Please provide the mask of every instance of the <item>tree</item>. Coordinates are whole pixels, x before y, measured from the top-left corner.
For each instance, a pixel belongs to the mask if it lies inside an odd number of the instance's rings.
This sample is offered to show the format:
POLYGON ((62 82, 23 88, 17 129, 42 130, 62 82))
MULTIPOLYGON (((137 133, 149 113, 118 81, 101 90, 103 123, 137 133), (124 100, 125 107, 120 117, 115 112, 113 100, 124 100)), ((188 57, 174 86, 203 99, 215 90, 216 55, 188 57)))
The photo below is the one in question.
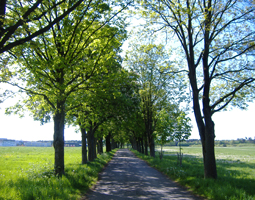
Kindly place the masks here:
MULTIPOLYGON (((10 51, 15 47, 31 40, 46 32, 54 25, 60 21, 79 7, 82 2, 84 5, 84 1, 80 0, 63 0, 59 1, 53 0, 46 1, 40 0, 32 1, 22 0, 18 1, 6 0, 1 0, 0 3, 0 66, 0 82, 9 81, 13 75, 9 69, 8 63, 14 59, 13 55, 10 51), (64 8, 58 16, 54 15, 55 10, 60 8, 64 8), (43 26, 34 26, 39 23, 43 26)), ((8 94, 13 92, 9 90, 4 90, 6 91, 1 92, 1 96, 4 96, 4 99, 8 97, 8 94)), ((89 1, 85 4, 89 7, 92 2, 93 1, 89 1)))
POLYGON ((179 153, 177 153, 180 166, 182 165, 182 159, 183 155, 181 152, 182 148, 181 147, 181 142, 182 142, 188 139, 191 134, 191 129, 190 120, 191 122, 190 118, 187 117, 185 112, 181 111, 179 111, 176 117, 176 122, 174 125, 174 131, 173 138, 178 142, 179 146, 179 153))
MULTIPOLYGON (((113 127, 112 123, 120 125, 122 120, 125 120, 135 108, 135 98, 133 98, 133 93, 134 87, 133 78, 130 77, 130 74, 121 67, 121 60, 117 60, 113 61, 111 66, 108 66, 107 73, 100 74, 98 78, 100 81, 95 82, 91 83, 93 87, 93 90, 84 91, 82 90, 77 93, 73 94, 73 98, 79 99, 79 101, 83 102, 80 106, 68 113, 67 117, 70 124, 75 120, 75 124, 79 124, 83 128, 87 130, 88 148, 88 161, 93 161, 96 157, 96 144, 98 147, 99 153, 102 152, 102 139, 104 135, 106 136, 110 132, 117 132, 111 128, 108 127, 104 124, 111 124, 109 127, 113 127), (73 115, 75 118, 74 120, 73 115)), ((86 158, 86 154, 82 157, 86 158)), ((109 147, 109 144, 106 145, 109 147)), ((109 151, 109 148, 106 149, 109 151)), ((107 140, 108 143, 108 137, 107 140)))
POLYGON ((148 142, 150 150, 150 155, 155 158, 155 136, 154 132, 156 128, 157 124, 157 113, 164 108, 167 102, 176 99, 176 101, 180 101, 181 97, 177 100, 176 95, 182 92, 183 85, 179 82, 174 80, 174 75, 170 75, 168 71, 172 71, 172 66, 170 61, 166 59, 167 55, 164 51, 163 45, 148 44, 149 45, 141 45, 137 44, 133 44, 133 49, 128 51, 125 59, 128 67, 139 76, 137 81, 140 85, 139 91, 139 95, 141 99, 141 112, 143 116, 146 135, 148 142), (173 82, 174 82, 180 86, 178 89, 171 87, 166 88, 173 82))
POLYGON ((217 178, 217 174, 215 158, 214 145, 215 132, 214 131, 214 123, 211 116, 216 112, 226 109, 228 105, 237 106, 243 108, 247 105, 244 103, 254 98, 254 29, 254 11, 255 7, 251 1, 223 0, 225 1, 213 0, 173 0, 169 1, 161 0, 156 1, 139 1, 142 6, 142 12, 144 16, 148 17, 154 32, 158 30, 163 30, 168 33, 174 33, 175 39, 179 41, 183 56, 187 63, 189 81, 192 91, 193 109, 202 144, 204 164, 204 174, 205 178, 217 178))
POLYGON ((156 137, 157 139, 157 143, 160 144, 161 148, 160 157, 161 160, 163 157, 163 146, 168 142, 173 141, 173 124, 175 117, 173 114, 173 112, 169 112, 165 109, 162 109, 158 114, 158 119, 157 126, 155 130, 156 137))
MULTIPOLYGON (((15 54, 19 63, 21 65, 17 70, 17 75, 19 80, 27 81, 23 86, 15 82, 10 84, 17 86, 30 95, 26 102, 27 106, 33 113, 35 118, 47 121, 53 114, 54 126, 54 140, 53 144, 55 151, 55 173, 61 176, 64 172, 64 129, 66 113, 71 110, 80 105, 80 102, 73 98, 73 94, 80 90, 88 90, 93 88, 91 83, 100 82, 99 75, 107 71, 108 66, 110 66, 114 59, 112 59, 119 51, 122 39, 125 38, 125 31, 120 20, 118 26, 110 26, 110 21, 120 12, 114 13, 109 15, 110 7, 106 4, 98 2, 89 8, 85 5, 76 11, 72 15, 68 15, 65 19, 53 26, 49 32, 43 34, 30 42, 15 48, 15 54)), ((54 16, 58 16, 63 8, 54 11, 54 16)))
POLYGON ((158 119, 157 126, 155 132, 157 136, 157 141, 161 146, 161 151, 160 158, 162 159, 163 154, 162 149, 163 151, 163 145, 167 143, 167 142, 174 141, 174 140, 178 141, 180 149, 180 154, 178 155, 181 155, 181 145, 180 143, 188 138, 191 134, 191 125, 189 124, 190 120, 191 119, 187 117, 185 112, 179 108, 179 105, 171 104, 169 103, 166 107, 159 112, 157 117, 158 119))
POLYGON ((79 125, 81 130, 82 138, 82 164, 84 164, 88 161, 92 161, 96 158, 95 147, 95 133, 98 128, 104 121, 113 116, 114 115, 109 116, 105 114, 105 110, 109 111, 109 97, 114 95, 112 89, 120 87, 118 79, 120 79, 121 73, 120 56, 111 57, 112 61, 110 65, 108 62, 107 72, 102 73, 98 74, 97 78, 93 77, 95 81, 90 81, 90 87, 94 89, 90 90, 80 90, 75 93, 73 93, 71 98, 75 100, 80 102, 78 106, 74 109, 67 113, 67 120, 68 124, 79 125), (87 141, 88 139, 89 157, 87 159, 87 151, 86 147, 87 141))
POLYGON ((20 0, 22 1, 1 0, 0 3, 0 54, 1 54, 10 50, 14 47, 29 41, 38 36, 49 30, 52 26, 59 22, 68 15, 76 9, 82 3, 89 7, 92 1, 85 2, 81 0, 63 0, 59 1, 53 0, 46 1, 40 0, 32 1, 20 0), (62 8, 60 13, 58 15, 54 15, 56 10, 61 10, 58 8, 62 8), (40 23, 44 25, 37 28, 37 25, 35 29, 35 24, 40 23))
MULTIPOLYGON (((134 80, 135 80, 131 73, 123 69, 120 71, 123 73, 117 73, 113 80, 108 82, 112 85, 108 85, 108 87, 103 87, 106 88, 100 91, 101 95, 98 95, 99 99, 104 102, 98 102, 96 107, 98 108, 98 105, 101 105, 100 109, 97 111, 97 115, 104 119, 103 123, 101 123, 100 128, 104 130, 105 135, 106 139, 106 150, 109 151, 112 149, 117 148, 119 144, 124 142, 126 137, 123 131, 123 124, 131 118, 136 111, 139 104, 139 100, 135 92, 137 86, 134 80)), ((97 131, 97 137, 98 139, 102 138, 102 131, 97 131)))
POLYGON ((80 124, 80 128, 82 139, 82 164, 86 164, 88 162, 87 153, 87 136, 86 129, 82 126, 84 125, 80 124))
POLYGON ((146 155, 148 155, 148 140, 144 124, 144 120, 141 108, 135 112, 124 122, 123 123, 123 127, 125 131, 129 138, 129 142, 131 143, 133 149, 134 149, 146 155))

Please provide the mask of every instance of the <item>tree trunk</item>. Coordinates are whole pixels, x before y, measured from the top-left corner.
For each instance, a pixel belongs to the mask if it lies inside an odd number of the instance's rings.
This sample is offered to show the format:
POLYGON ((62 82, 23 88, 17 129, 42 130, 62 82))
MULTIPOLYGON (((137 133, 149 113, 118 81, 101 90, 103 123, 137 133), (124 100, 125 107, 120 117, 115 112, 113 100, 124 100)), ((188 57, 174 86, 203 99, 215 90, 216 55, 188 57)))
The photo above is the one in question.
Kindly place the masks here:
POLYGON ((204 177, 207 178, 212 178, 216 179, 217 177, 217 173, 215 157, 214 146, 214 140, 215 136, 214 131, 214 124, 211 118, 210 111, 208 114, 208 108, 203 107, 204 115, 204 116, 205 123, 201 114, 198 96, 198 93, 197 93, 193 91, 193 107, 196 121, 201 140, 202 146, 203 157, 204 165, 204 177))
POLYGON ((0 9, 0 38, 2 39, 3 34, 4 30, 3 28, 4 26, 4 22, 6 10, 6 1, 8 0, 1 0, 0 9))
POLYGON ((144 114, 144 118, 146 134, 148 140, 148 144, 150 151, 150 156, 155 157, 155 145, 153 135, 153 113, 152 109, 153 103, 151 101, 151 93, 150 93, 147 100, 143 101, 146 103, 144 114))
POLYGON ((95 158, 97 158, 96 151, 96 144, 94 132, 94 127, 92 122, 90 122, 90 125, 89 130, 87 134, 88 144, 88 161, 94 161, 95 158))
POLYGON ((103 142, 102 138, 99 138, 97 144, 98 154, 102 154, 103 152, 103 142))
POLYGON ((142 153, 141 152, 141 147, 140 138, 138 138, 136 142, 137 144, 137 148, 138 152, 142 153))
POLYGON ((153 136, 151 134, 149 142, 150 154, 151 157, 155 157, 155 144, 153 136))
POLYGON ((211 109, 209 105, 209 97, 203 99, 203 109, 205 125, 204 124, 204 129, 200 134, 202 135, 201 139, 203 151, 204 169, 204 177, 207 178, 212 178, 216 179, 217 177, 217 172, 215 156, 214 145, 215 141, 214 123, 212 120, 211 113, 211 109))
POLYGON ((135 137, 133 137, 132 140, 133 147, 132 147, 134 150, 138 150, 137 146, 137 142, 135 137))
MULTIPOLYGON (((211 12, 209 11, 206 17, 204 27, 205 25, 204 46, 204 52, 202 60, 203 66, 204 81, 203 96, 202 102, 203 106, 204 122, 205 126, 204 135, 204 142, 201 144, 204 144, 203 148, 204 166, 204 174, 205 178, 212 178, 216 179, 217 177, 216 160, 215 161, 214 142, 215 136, 214 127, 214 123, 212 120, 212 116, 210 102, 210 91, 211 79, 210 75, 208 61, 209 63, 209 51, 211 42, 210 41, 210 32, 212 16, 211 17, 211 12)), ((208 1, 208 6, 210 9, 211 5, 211 1, 208 1)))
POLYGON ((204 177, 207 178, 212 178, 216 179, 217 177, 217 172, 215 156, 214 145, 214 131, 213 133, 214 127, 213 129, 206 127, 205 135, 205 139, 203 148, 204 166, 204 177))
POLYGON ((141 143, 141 153, 145 154, 144 153, 144 145, 143 138, 142 136, 141 143))
POLYGON ((64 124, 65 118, 64 103, 62 102, 58 102, 57 104, 57 108, 56 113, 54 116, 54 137, 53 144, 55 152, 55 162, 54 166, 55 174, 56 175, 60 177, 64 174, 64 124))
POLYGON ((86 131, 85 129, 80 127, 81 131, 82 139, 82 164, 86 164, 88 160, 87 156, 86 137, 87 137, 86 135, 86 131))
POLYGON ((144 141, 145 139, 144 144, 144 151, 145 155, 148 155, 148 138, 146 132, 145 133, 144 141))
POLYGON ((110 152, 111 150, 111 142, 110 141, 111 137, 111 133, 109 131, 109 133, 106 137, 106 152, 110 152))
POLYGON ((215 134, 214 129, 214 122, 212 121, 211 110, 209 103, 210 102, 209 95, 209 88, 205 85, 204 94, 206 95, 204 99, 203 100, 203 109, 205 125, 204 135, 204 139, 202 143, 203 147, 204 168, 204 177, 207 178, 212 178, 216 179, 217 177, 217 173, 215 156, 214 145, 215 134), (208 88, 208 91, 206 91, 206 88, 208 88))
POLYGON ((111 138, 111 149, 115 149, 116 147, 116 143, 114 139, 115 138, 111 138))
POLYGON ((152 125, 150 122, 152 121, 150 121, 147 129, 148 137, 149 147, 150 151, 150 155, 151 157, 155 157, 155 144, 153 136, 152 125))
MULTIPOLYGON (((201 139, 203 156, 204 166, 204 177, 207 178, 212 178, 216 179, 217 177, 217 173, 215 157, 214 146, 214 124, 211 118, 211 109, 209 103, 210 102, 209 95, 210 81, 208 69, 206 66, 207 59, 203 58, 204 72, 204 82, 203 105, 203 110, 204 118, 202 115, 199 102, 199 91, 197 85, 197 80, 196 75, 195 64, 193 63, 188 63, 189 65, 189 76, 190 82, 192 89, 193 101, 193 105, 194 113, 199 133, 201 139)), ((207 53, 206 51, 205 54, 207 53)))
MULTIPOLYGON (((97 158, 97 144, 96 146, 97 141, 95 137, 94 138, 94 142, 93 155, 93 160, 97 158)), ((94 133, 93 131, 93 135, 96 135, 94 133)))

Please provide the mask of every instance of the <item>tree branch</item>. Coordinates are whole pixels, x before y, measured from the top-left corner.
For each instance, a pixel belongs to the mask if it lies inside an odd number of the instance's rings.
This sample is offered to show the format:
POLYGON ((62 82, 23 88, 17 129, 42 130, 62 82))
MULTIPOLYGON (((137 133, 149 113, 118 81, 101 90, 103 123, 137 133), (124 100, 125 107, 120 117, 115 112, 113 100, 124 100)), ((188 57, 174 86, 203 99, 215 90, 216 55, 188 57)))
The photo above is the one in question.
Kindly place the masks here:
POLYGON ((214 113, 219 111, 225 108, 231 101, 234 97, 237 92, 245 86, 246 86, 254 81, 255 81, 255 78, 250 78, 243 81, 243 82, 238 85, 240 86, 238 86, 231 92, 222 97, 211 106, 210 107, 212 111, 212 114, 214 114, 214 113), (218 109, 216 110, 214 110, 215 107, 221 103, 225 101, 224 100, 228 98, 229 97, 231 97, 225 104, 218 109))
POLYGON ((44 97, 44 98, 50 105, 54 110, 55 108, 55 106, 54 105, 45 94, 39 93, 29 89, 27 89, 18 85, 18 84, 7 82, 9 81, 3 81, 1 82, 6 83, 13 86, 17 87, 23 91, 24 91, 30 94, 38 95, 44 97))
MULTIPOLYGON (((0 54, 9 50, 13 48, 14 47, 29 41, 34 38, 43 33, 47 31, 55 24, 61 20, 70 13, 78 7, 83 1, 84 0, 79 0, 79 1, 61 15, 60 16, 56 18, 46 26, 43 28, 26 37, 22 38, 10 43, 5 46, 4 45, 11 36, 12 35, 13 35, 17 28, 23 24, 24 22, 23 20, 19 20, 14 26, 11 31, 7 34, 1 42, 0 45, 0 54), (8 38, 7 36, 8 34, 8 38)), ((38 0, 23 16, 24 19, 27 18, 27 17, 42 1, 43 0, 38 0)))

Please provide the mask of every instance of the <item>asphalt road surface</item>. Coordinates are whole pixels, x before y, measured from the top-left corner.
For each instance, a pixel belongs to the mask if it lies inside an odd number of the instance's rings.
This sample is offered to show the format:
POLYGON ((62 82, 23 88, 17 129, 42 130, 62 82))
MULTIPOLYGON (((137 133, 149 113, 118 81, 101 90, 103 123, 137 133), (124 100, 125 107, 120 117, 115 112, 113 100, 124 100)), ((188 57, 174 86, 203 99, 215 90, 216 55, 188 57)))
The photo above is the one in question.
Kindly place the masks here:
POLYGON ((119 149, 116 153, 112 160, 110 161, 108 165, 99 176, 99 180, 94 189, 88 193, 85 199, 92 200, 119 200, 142 199, 166 199, 183 200, 202 199, 193 195, 184 189, 180 187, 174 182, 169 179, 164 175, 151 167, 145 162, 136 157, 132 152, 127 149, 119 149))

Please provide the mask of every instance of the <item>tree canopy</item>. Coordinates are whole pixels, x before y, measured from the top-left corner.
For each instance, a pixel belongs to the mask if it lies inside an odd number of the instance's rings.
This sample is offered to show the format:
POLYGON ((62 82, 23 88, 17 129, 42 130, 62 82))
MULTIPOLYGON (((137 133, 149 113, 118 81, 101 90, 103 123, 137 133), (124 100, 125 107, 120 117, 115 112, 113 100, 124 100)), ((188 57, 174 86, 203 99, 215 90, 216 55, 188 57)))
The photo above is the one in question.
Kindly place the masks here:
POLYGON ((125 58, 127 67, 132 71, 137 74, 138 78, 137 80, 139 85, 139 94, 141 101, 140 107, 144 123, 145 129, 145 133, 146 143, 148 137, 148 143, 150 150, 150 155, 155 157, 155 133, 158 122, 158 113, 170 104, 175 104, 181 102, 182 92, 182 88, 185 88, 185 84, 181 81, 181 77, 179 80, 170 72, 175 71, 173 64, 171 66, 171 61, 167 58, 167 54, 164 50, 164 46, 160 44, 159 45, 153 44, 145 44, 133 43, 131 50, 128 50, 125 58), (179 86, 177 90, 177 85, 179 86))
MULTIPOLYGON (((107 74, 112 67, 117 66, 118 55, 122 41, 125 37, 124 25, 121 19, 115 20, 114 26, 109 23, 118 13, 109 14, 111 9, 107 4, 98 2, 99 3, 88 6, 84 5, 58 23, 51 27, 50 31, 44 33, 35 39, 21 46, 17 46, 13 51, 19 64, 14 71, 17 78, 7 82, 13 85, 17 86, 29 95, 25 102, 27 106, 33 113, 36 119, 41 119, 46 122, 52 114, 54 122, 54 134, 55 162, 55 173, 60 175, 64 173, 64 131, 65 117, 67 112, 80 105, 79 99, 75 98, 73 93, 86 90, 91 90, 98 85, 107 74), (18 80, 25 82, 20 84, 12 81, 18 80)), ((55 9, 54 16, 61 15, 63 8, 60 7, 59 10, 55 9)), ((40 27, 40 23, 36 24, 40 27)))
POLYGON ((1 54, 10 50, 14 47, 29 41, 43 33, 47 31, 55 24, 59 22, 82 4, 86 4, 88 8, 92 2, 92 1, 85 2, 81 0, 74 0, 66 1, 68 0, 58 1, 42 1, 44 0, 30 1, 23 0, 17 1, 5 0, 1 0, 0 9, 0 54, 1 54), (61 11, 56 15, 56 10, 61 11), (40 26, 38 27, 38 23, 40 26))

